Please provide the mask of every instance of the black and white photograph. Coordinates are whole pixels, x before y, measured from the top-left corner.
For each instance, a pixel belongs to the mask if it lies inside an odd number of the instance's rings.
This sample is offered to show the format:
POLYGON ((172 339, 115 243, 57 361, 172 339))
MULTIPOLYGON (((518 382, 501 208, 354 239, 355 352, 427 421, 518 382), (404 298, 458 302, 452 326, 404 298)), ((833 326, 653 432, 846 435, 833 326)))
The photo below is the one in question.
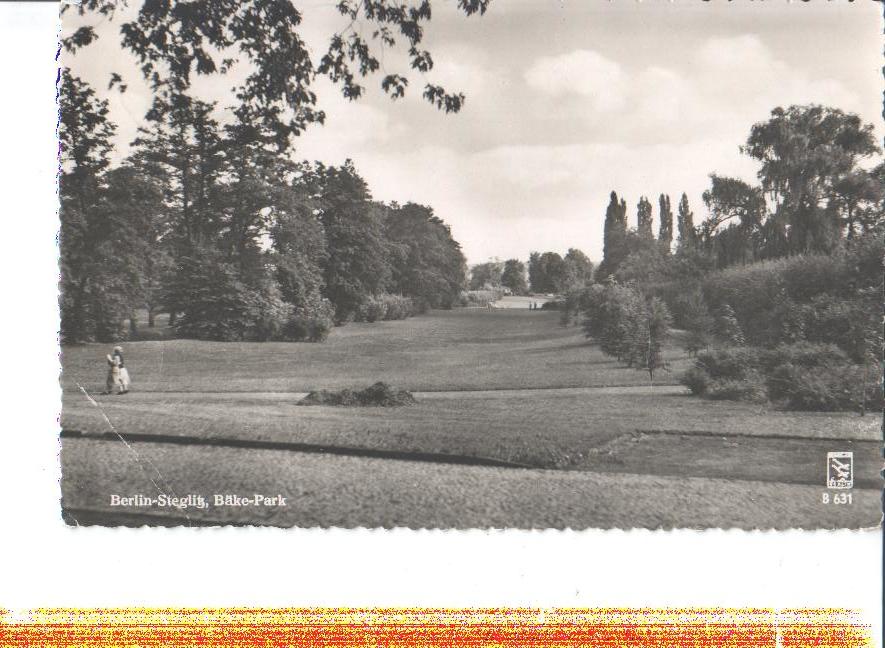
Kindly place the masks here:
POLYGON ((871 2, 749 2, 554 0, 86 0, 61 5, 58 93, 59 123, 60 518, 69 526, 236 526, 445 529, 870 529, 881 525, 885 191, 881 3, 871 2))

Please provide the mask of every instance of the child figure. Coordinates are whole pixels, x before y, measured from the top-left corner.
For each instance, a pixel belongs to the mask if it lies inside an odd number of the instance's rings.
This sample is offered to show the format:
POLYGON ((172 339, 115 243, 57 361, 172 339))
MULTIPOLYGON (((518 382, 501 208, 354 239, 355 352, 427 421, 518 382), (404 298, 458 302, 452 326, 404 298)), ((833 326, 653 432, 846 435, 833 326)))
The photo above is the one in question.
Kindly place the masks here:
POLYGON ((106 384, 106 395, 114 392, 114 386, 118 388, 117 395, 127 394, 129 390, 130 380, 128 371, 125 366, 121 346, 115 346, 112 354, 107 356, 107 360, 109 368, 106 384))

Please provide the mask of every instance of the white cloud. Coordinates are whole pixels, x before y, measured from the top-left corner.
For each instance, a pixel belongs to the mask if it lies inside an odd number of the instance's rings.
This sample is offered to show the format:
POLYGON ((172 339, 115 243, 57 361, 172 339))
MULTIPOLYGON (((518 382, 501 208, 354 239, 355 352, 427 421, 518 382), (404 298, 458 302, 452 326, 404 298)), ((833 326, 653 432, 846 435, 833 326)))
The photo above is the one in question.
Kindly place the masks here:
MULTIPOLYGON (((526 85, 541 93, 535 119, 538 124, 560 119, 563 134, 570 132, 572 141, 603 141, 639 144, 688 142, 706 138, 731 139, 736 149, 754 122, 764 120, 776 105, 823 103, 862 113, 866 112, 857 95, 837 79, 813 78, 780 59, 756 35, 745 34, 728 37, 708 37, 696 45, 690 69, 666 67, 658 64, 623 68, 595 52, 580 50, 556 57, 543 57, 533 62, 524 74, 526 85)), ((556 176, 550 169, 544 169, 539 181, 556 176)))
POLYGON ((389 112, 382 110, 362 101, 350 101, 342 97, 337 87, 325 80, 317 81, 318 93, 322 99, 319 107, 327 114, 324 125, 311 125, 294 143, 299 157, 322 159, 344 159, 366 147, 383 145, 399 132, 402 126, 392 124, 389 112))
POLYGON ((709 38, 699 50, 697 74, 694 81, 711 105, 732 112, 739 108, 746 115, 748 106, 754 112, 762 112, 760 118, 777 105, 820 103, 836 106, 848 110, 861 110, 858 97, 837 80, 822 78, 811 78, 780 59, 755 35, 745 34, 727 38, 709 38))
POLYGON ((624 74, 620 65, 594 51, 582 49, 570 53, 552 57, 540 57, 525 73, 524 77, 529 87, 553 97, 576 95, 584 98, 596 111, 605 112, 616 110, 624 105, 624 74))

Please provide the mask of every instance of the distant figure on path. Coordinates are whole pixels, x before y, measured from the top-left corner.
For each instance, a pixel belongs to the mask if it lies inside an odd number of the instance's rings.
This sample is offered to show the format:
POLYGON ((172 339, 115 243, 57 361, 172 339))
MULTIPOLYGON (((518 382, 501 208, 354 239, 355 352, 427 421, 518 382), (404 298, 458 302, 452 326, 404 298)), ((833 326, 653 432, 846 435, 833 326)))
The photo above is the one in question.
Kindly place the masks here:
POLYGON ((115 346, 111 355, 106 356, 109 367, 106 382, 106 389, 105 394, 113 394, 115 386, 118 390, 116 394, 120 395, 128 393, 130 384, 130 378, 124 362, 121 346, 115 346))

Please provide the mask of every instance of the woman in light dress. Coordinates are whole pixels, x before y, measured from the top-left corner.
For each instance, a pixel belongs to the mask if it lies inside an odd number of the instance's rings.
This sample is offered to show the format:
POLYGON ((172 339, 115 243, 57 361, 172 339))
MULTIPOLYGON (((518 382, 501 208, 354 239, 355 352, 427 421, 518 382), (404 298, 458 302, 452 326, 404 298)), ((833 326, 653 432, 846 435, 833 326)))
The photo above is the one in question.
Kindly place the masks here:
POLYGON ((106 356, 109 367, 106 383, 106 394, 110 394, 114 392, 114 388, 117 387, 117 395, 128 394, 130 383, 129 373, 124 364, 123 351, 122 347, 115 346, 112 354, 106 356))

